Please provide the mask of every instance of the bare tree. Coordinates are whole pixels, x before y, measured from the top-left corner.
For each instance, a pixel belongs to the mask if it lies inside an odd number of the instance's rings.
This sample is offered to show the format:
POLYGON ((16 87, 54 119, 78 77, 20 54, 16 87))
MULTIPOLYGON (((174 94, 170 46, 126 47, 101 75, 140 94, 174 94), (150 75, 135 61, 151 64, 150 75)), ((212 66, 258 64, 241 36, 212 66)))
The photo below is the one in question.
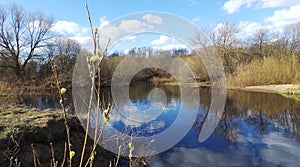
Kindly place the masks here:
POLYGON ((52 42, 48 44, 47 49, 48 58, 51 58, 49 59, 54 60, 54 62, 59 73, 61 72, 64 73, 72 71, 73 66, 75 63, 75 58, 79 55, 81 48, 80 44, 75 40, 68 38, 64 38, 58 37, 60 38, 55 38, 52 42))
POLYGON ((253 46, 254 48, 258 48, 258 52, 255 52, 260 56, 258 57, 263 58, 265 56, 263 52, 264 47, 269 41, 270 43, 270 33, 269 29, 263 28, 262 28, 258 30, 253 34, 253 46))
POLYGON ((0 7, 0 58, 6 63, 1 65, 2 67, 14 70, 15 75, 18 77, 24 77, 25 75, 24 71, 27 65, 31 59, 43 56, 35 53, 41 48, 45 46, 45 41, 49 38, 50 30, 51 26, 52 28, 53 19, 52 17, 46 16, 43 13, 39 12, 32 13, 24 11, 23 8, 15 4, 12 4, 8 7, 0 7))
POLYGON ((211 34, 211 38, 216 45, 223 46, 233 46, 237 41, 236 35, 239 31, 239 30, 236 24, 231 22, 226 21, 223 23, 221 23, 216 26, 215 29, 212 30, 211 34))
MULTIPOLYGON (((79 43, 75 40, 68 38, 58 37, 53 40, 53 42, 52 42, 47 45, 48 49, 48 56, 51 56, 64 55, 70 58, 75 57, 79 54, 81 47, 79 43)), ((49 57, 52 58, 54 57, 49 57)))
POLYGON ((239 30, 236 24, 231 22, 226 21, 223 23, 221 23, 216 26, 212 31, 211 29, 211 38, 219 54, 223 60, 223 64, 225 68, 225 71, 229 73, 233 73, 238 63, 238 61, 236 57, 236 49, 235 45, 236 45, 238 40, 236 36, 239 31, 239 30))
POLYGON ((284 27, 283 38, 283 42, 285 46, 284 47, 291 53, 295 53, 300 50, 300 22, 297 23, 288 25, 284 27))

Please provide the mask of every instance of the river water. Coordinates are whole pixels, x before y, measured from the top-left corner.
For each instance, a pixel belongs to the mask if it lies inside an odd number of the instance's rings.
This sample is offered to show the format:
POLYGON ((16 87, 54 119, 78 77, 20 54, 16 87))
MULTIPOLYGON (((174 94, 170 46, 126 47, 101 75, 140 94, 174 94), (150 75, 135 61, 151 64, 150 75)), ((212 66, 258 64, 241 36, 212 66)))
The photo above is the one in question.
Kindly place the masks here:
MULTIPOLYGON (((149 165, 155 167, 175 166, 182 167, 205 166, 300 166, 300 102, 277 94, 248 92, 244 91, 228 90, 226 96, 225 108, 219 123, 208 139, 203 142, 199 142, 198 138, 211 103, 211 90, 208 88, 199 88, 199 94, 200 96, 198 113, 192 127, 180 141, 170 148, 163 152, 149 158, 149 165)), ((164 109, 160 116, 153 119, 147 124, 131 124, 123 120, 117 120, 112 123, 116 129, 123 129, 127 127, 139 129, 144 129, 146 136, 156 135, 163 132, 171 126, 180 112, 189 112, 179 109, 180 104, 190 103, 182 100, 179 86, 159 86, 160 90, 163 90, 166 98, 164 109)), ((151 106, 151 99, 149 93, 157 86, 145 84, 139 84, 129 88, 130 105, 133 105, 140 110, 145 110, 151 106)), ((26 105, 30 107, 36 107, 41 109, 50 108, 59 108, 58 99, 53 96, 36 96, 34 97, 24 97, 23 100, 26 105)), ((110 93, 110 88, 103 89, 103 96, 106 100, 106 103, 114 103, 110 93)), ((71 96, 66 99, 71 109, 73 109, 72 100, 71 96)), ((182 131, 179 127, 178 131, 182 131)))

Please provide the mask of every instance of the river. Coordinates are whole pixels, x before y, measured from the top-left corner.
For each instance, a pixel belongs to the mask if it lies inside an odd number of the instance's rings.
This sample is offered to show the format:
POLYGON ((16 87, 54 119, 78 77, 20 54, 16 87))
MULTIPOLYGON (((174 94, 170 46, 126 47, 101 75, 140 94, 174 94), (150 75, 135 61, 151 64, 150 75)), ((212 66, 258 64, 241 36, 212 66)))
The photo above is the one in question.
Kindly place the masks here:
MULTIPOLYGON (((175 166, 179 167, 194 166, 300 166, 300 102, 277 94, 252 92, 232 90, 227 91, 224 111, 218 124, 207 140, 199 142, 198 138, 211 103, 211 90, 208 88, 199 88, 199 106, 195 120, 190 128, 179 142, 175 143, 165 151, 150 157, 148 162, 151 166, 156 167, 175 166)), ((111 123, 115 129, 122 129, 127 128, 143 130, 145 136, 157 135, 163 132, 172 126, 180 112, 189 112, 188 109, 180 106, 190 102, 182 100, 179 86, 158 86, 159 90, 163 90, 165 98, 163 110, 158 116, 146 123, 134 123, 123 120, 112 120, 111 123)), ((145 84, 138 84, 129 88, 129 95, 131 102, 129 106, 137 108, 137 112, 144 111, 148 109, 151 105, 151 98, 149 94, 156 86, 145 84)), ((58 99, 54 96, 45 96, 23 97, 24 103, 29 107, 34 107, 42 109, 49 108, 59 108, 58 99)), ((105 104, 114 103, 109 87, 103 90, 103 97, 106 99, 105 104)), ((69 95, 67 102, 70 109, 74 109, 72 102, 72 97, 69 95)), ((170 140, 176 134, 169 134, 170 140)), ((182 131, 179 124, 178 132, 182 131)), ((128 105, 123 103, 121 105, 128 105)))

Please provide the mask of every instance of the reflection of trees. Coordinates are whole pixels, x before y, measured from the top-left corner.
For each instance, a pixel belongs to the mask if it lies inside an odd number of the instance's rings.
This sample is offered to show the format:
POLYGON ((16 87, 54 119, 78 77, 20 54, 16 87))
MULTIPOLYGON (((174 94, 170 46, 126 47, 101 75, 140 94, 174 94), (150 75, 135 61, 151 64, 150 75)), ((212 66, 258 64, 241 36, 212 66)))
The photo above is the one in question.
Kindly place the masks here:
POLYGON ((239 132, 237 131, 238 127, 238 123, 233 120, 233 118, 239 117, 238 113, 242 113, 243 112, 239 112, 238 109, 235 104, 235 103, 236 102, 229 98, 227 98, 226 101, 225 108, 221 119, 219 123, 219 125, 217 129, 224 138, 228 141, 235 141, 237 140, 239 136, 239 132))
MULTIPOLYGON (((256 133, 262 135, 267 135, 272 132, 280 132, 284 136, 294 138, 299 136, 300 123, 300 102, 274 94, 264 93, 259 93, 236 91, 228 91, 225 108, 221 119, 217 127, 216 132, 229 142, 238 140, 240 134, 238 130, 242 125, 243 121, 249 128, 253 127, 256 133), (282 132, 278 130, 282 128, 282 132)), ((182 100, 179 86, 175 86, 153 85, 143 82, 132 85, 129 89, 129 94, 130 100, 137 102, 141 102, 147 98, 151 90, 158 87, 165 92, 167 99, 167 104, 171 102, 173 98, 182 100)), ((211 90, 208 88, 199 88, 200 100, 200 104, 201 106, 197 116, 196 122, 194 124, 194 128, 199 130, 199 134, 208 113, 211 101, 211 90)), ((102 102, 106 107, 109 102, 113 106, 114 106, 110 88, 102 88, 102 102)), ((193 100, 187 98, 180 102, 189 105, 193 100)), ((83 92, 77 91, 77 93, 83 94, 83 92)), ((190 94, 192 97, 192 92, 190 94)))
POLYGON ((300 102, 292 99, 286 98, 278 94, 266 93, 249 92, 245 91, 228 91, 227 94, 228 97, 232 98, 236 101, 238 105, 245 107, 243 108, 248 108, 252 110, 253 111, 258 111, 262 110, 266 116, 270 116, 275 114, 277 115, 285 111, 286 109, 292 112, 293 114, 298 112, 298 110, 300 106, 300 102))
POLYGON ((149 95, 150 91, 155 88, 159 88, 163 90, 165 92, 167 99, 167 103, 170 103, 173 97, 174 98, 180 98, 180 88, 177 86, 172 86, 156 85, 151 84, 144 82, 138 82, 138 83, 131 85, 129 89, 129 96, 132 101, 136 101, 140 99, 146 99, 149 95))
POLYGON ((292 99, 286 98, 282 96, 277 94, 263 93, 250 92, 238 91, 228 91, 227 96, 236 102, 236 106, 242 107, 244 111, 249 111, 248 115, 245 119, 245 123, 256 126, 255 130, 257 130, 259 134, 267 134, 273 131, 278 131, 278 128, 283 128, 284 130, 283 135, 287 137, 294 137, 299 134, 299 119, 300 115, 299 114, 300 102, 292 99))
MULTIPOLYGON (((225 108, 221 119, 215 132, 219 134, 227 141, 234 141, 238 140, 240 134, 238 130, 242 125, 241 123, 244 122, 247 124, 242 126, 254 127, 253 128, 256 134, 263 135, 267 135, 272 132, 277 132, 282 133, 283 136, 292 138, 296 138, 299 136, 300 128, 299 123, 300 119, 300 102, 280 96, 276 94, 262 93, 247 92, 237 91, 228 91, 227 96, 225 108)), ((196 120, 194 127, 199 130, 199 133, 208 114, 210 103, 210 89, 201 89, 200 92, 201 100, 200 98, 201 107, 196 120)))
POLYGON ((299 120, 300 116, 299 113, 293 116, 289 110, 285 110, 281 115, 281 119, 279 120, 280 124, 284 127, 284 130, 283 135, 286 137, 293 137, 299 135, 299 131, 300 125, 299 127, 300 118, 299 120))
POLYGON ((259 112, 249 116, 245 118, 245 122, 250 125, 254 125, 255 126, 258 133, 258 134, 263 135, 268 134, 269 132, 269 126, 273 125, 269 122, 269 121, 267 117, 265 117, 263 112, 262 111, 261 109, 259 112))
MULTIPOLYGON (((242 112, 240 110, 235 103, 235 101, 229 98, 226 99, 226 100, 224 112, 223 113, 219 123, 216 129, 216 133, 217 132, 222 136, 220 137, 225 138, 226 141, 235 141, 237 140, 239 136, 239 132, 237 130, 239 125, 238 122, 234 121, 234 118, 240 117, 242 112)), ((200 89, 201 98, 200 103, 201 101, 201 106, 200 111, 199 111, 195 122, 194 127, 199 130, 199 134, 201 132, 203 125, 204 121, 207 119, 209 110, 210 102, 211 101, 210 96, 210 89, 202 89, 201 91, 200 89)))

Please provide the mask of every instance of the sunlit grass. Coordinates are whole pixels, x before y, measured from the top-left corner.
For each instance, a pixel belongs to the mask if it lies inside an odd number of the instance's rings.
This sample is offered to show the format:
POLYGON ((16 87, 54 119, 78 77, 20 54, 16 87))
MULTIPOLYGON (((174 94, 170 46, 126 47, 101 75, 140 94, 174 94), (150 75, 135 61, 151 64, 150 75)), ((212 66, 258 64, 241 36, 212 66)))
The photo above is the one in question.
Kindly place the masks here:
POLYGON ((229 76, 227 80, 229 86, 249 86, 262 85, 279 84, 283 84, 300 83, 300 66, 299 61, 296 56, 290 55, 289 56, 275 57, 273 56, 267 57, 261 60, 257 59, 252 60, 249 64, 239 66, 235 74, 229 76))
POLYGON ((290 98, 297 99, 295 100, 300 100, 300 85, 298 85, 292 88, 289 88, 282 90, 277 93, 279 93, 284 96, 290 98))

